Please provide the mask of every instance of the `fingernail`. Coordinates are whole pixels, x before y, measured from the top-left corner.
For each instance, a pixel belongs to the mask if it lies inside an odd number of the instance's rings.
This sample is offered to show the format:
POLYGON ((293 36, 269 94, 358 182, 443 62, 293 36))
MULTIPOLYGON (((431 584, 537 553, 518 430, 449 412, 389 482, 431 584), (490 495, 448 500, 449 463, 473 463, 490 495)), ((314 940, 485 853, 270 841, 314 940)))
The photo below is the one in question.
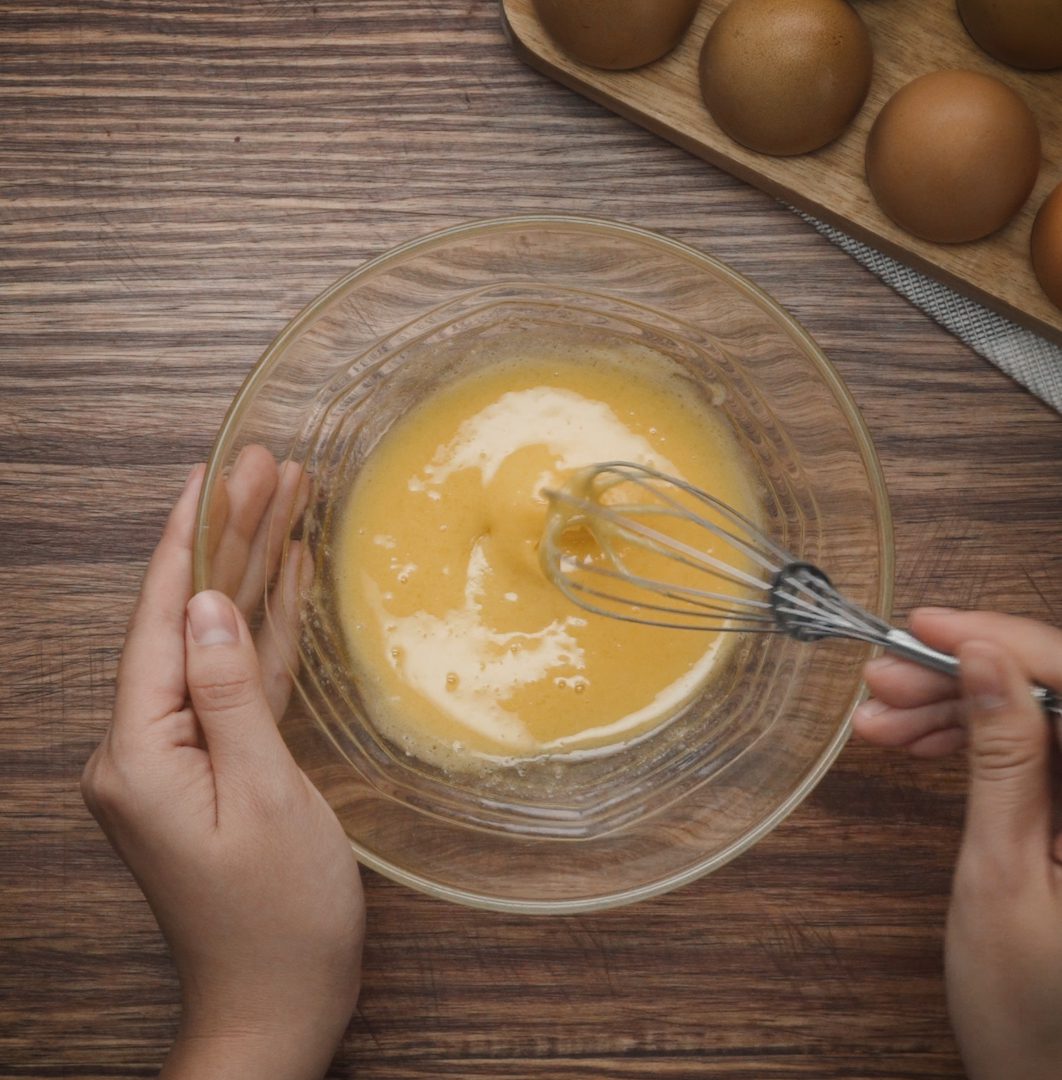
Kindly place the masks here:
POLYGON ((951 616, 959 613, 959 609, 947 607, 928 606, 924 606, 917 609, 920 613, 930 615, 936 617, 951 616))
POLYGON ((994 646, 990 643, 973 641, 963 647, 961 661, 961 675, 964 692, 974 708, 979 711, 993 711, 1008 705, 1006 678, 994 646))
POLYGON ((223 594, 213 591, 205 591, 197 594, 189 601, 187 609, 188 622, 192 638, 197 645, 206 646, 235 643, 239 638, 239 634, 232 603, 223 594))
POLYGON ((872 719, 887 710, 889 706, 884 702, 878 699, 871 698, 858 706, 853 716, 853 720, 867 720, 872 719))

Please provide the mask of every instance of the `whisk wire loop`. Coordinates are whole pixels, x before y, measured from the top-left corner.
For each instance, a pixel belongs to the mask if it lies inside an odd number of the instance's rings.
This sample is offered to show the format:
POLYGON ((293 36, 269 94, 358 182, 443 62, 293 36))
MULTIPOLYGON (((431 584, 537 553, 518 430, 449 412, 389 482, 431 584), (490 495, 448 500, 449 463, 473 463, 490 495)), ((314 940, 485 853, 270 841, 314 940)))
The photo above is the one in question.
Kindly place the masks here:
MULTIPOLYGON (((596 477, 612 475, 610 481, 600 486, 600 494, 619 484, 632 483, 658 501, 645 505, 624 503, 624 515, 654 513, 680 517, 702 527, 734 547, 737 552, 753 561, 773 575, 790 560, 788 553, 763 534, 747 517, 709 493, 679 478, 674 477, 653 468, 620 461, 611 461, 593 467, 596 477), (718 513, 740 532, 735 533, 691 510, 668 491, 668 486, 677 489, 718 513)), ((607 507, 596 500, 587 500, 592 513, 607 507)), ((628 528, 632 523, 628 521, 624 523, 628 528)))
MULTIPOLYGON (((801 641, 841 638, 868 643, 952 676, 958 674, 957 658, 934 649, 842 596, 821 569, 790 554, 743 514, 692 484, 648 466, 611 460, 578 472, 565 491, 546 491, 552 509, 539 551, 544 572, 569 599, 588 611, 631 622, 674 629, 701 629, 784 634, 801 641), (680 567, 738 588, 736 593, 649 575, 633 568, 620 543, 663 559, 665 567, 680 567), (702 530, 716 543, 722 541, 744 567, 645 522, 650 518, 702 530), (563 537, 574 529, 586 530, 594 540, 602 557, 577 556, 563 550, 563 537), (628 483, 638 491, 638 501, 601 501, 605 493, 628 483)), ((1062 702, 1055 692, 1036 686, 1033 695, 1048 713, 1062 720, 1062 702)))

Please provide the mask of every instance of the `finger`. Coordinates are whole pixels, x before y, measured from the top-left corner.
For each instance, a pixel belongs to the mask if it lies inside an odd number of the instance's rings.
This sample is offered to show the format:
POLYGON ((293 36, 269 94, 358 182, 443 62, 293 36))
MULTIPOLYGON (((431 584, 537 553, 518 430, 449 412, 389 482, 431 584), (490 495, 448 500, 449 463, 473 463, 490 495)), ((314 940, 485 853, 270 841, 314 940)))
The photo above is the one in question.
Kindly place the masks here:
POLYGON ((964 642, 975 640, 992 642, 1006 650, 1014 658, 1028 679, 1062 690, 1062 630, 1038 621, 995 612, 963 611, 935 608, 923 608, 913 611, 909 620, 913 632, 930 646, 955 654, 964 642))
POLYGON ((261 445, 251 444, 242 449, 225 483, 228 505, 227 517, 212 561, 213 577, 212 584, 217 589, 235 598, 244 578, 251 544, 275 490, 277 482, 277 466, 272 454, 261 445))
POLYGON ((216 779, 220 807, 225 786, 231 781, 254 784, 272 772, 280 758, 288 756, 265 695, 258 658, 247 625, 231 600, 219 591, 203 591, 188 602, 186 639, 188 692, 200 723, 216 779))
POLYGON ((922 706, 937 701, 957 698, 959 691, 958 684, 953 677, 927 669, 913 662, 890 656, 882 656, 868 662, 864 670, 864 676, 873 697, 893 707, 905 709, 922 706))
POLYGON ((114 725, 124 732, 142 731, 154 721, 182 707, 186 696, 184 642, 184 610, 192 591, 192 554, 194 523, 204 470, 200 464, 192 470, 164 528, 163 534, 150 560, 126 637, 117 677, 114 725))
POLYGON ((298 666, 298 636, 300 591, 309 585, 312 574, 312 564, 301 543, 293 542, 289 547, 276 584, 269 598, 268 615, 257 638, 264 690, 275 720, 280 721, 290 698, 294 675, 298 666))
POLYGON ((263 514, 249 547, 243 579, 234 597, 244 615, 247 619, 261 601, 266 587, 277 571, 285 539, 289 537, 306 507, 309 496, 309 477, 297 463, 289 461, 281 465, 274 495, 268 508, 263 514))
POLYGON ((1041 710, 1031 696, 1028 681, 1010 655, 995 643, 975 640, 959 646, 960 676, 968 724, 970 777, 964 847, 992 856, 1001 868, 1031 853, 1041 858, 1048 849, 1051 811, 1049 767, 1050 732, 1041 710))
POLYGON ((205 538, 206 550, 212 574, 216 554, 220 542, 224 534, 225 527, 229 514, 229 502, 226 483, 219 481, 212 484, 209 495, 209 505, 205 517, 207 525, 205 538))
POLYGON ((965 727, 952 727, 931 733, 916 741, 907 748, 911 755, 918 758, 931 759, 946 757, 964 748, 968 742, 967 731, 965 727))
POLYGON ((853 717, 853 728, 858 736, 878 746, 913 748, 914 744, 933 733, 960 726, 963 718, 961 702, 957 699, 949 699, 910 709, 894 708, 877 699, 870 699, 858 708, 853 717))

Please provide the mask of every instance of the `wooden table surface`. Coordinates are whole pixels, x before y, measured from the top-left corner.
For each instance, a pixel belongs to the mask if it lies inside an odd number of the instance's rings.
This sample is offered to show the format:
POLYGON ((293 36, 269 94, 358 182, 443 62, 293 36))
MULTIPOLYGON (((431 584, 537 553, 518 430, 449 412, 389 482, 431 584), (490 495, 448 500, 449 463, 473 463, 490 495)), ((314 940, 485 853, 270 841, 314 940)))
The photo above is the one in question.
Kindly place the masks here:
MULTIPOLYGON (((81 805, 76 776, 106 726, 121 637, 145 562, 189 465, 205 456, 228 401, 270 338, 315 294, 367 257, 432 229, 507 212, 562 211, 613 217, 665 232, 723 259, 772 293, 809 328, 846 378, 876 438, 894 503, 898 560, 897 614, 922 601, 985 605, 1062 621, 1062 419, 944 332, 771 199, 526 69, 510 53, 493 0, 182 0, 7 0, 0 8, 0 176, 3 226, 0 274, 0 1078, 153 1076, 175 1027, 177 988, 167 953, 138 890, 81 805)), ((652 902, 595 916, 529 919, 453 908, 367 873, 369 924, 364 995, 329 1076, 366 1079, 691 1077, 936 1079, 963 1076, 945 1016, 941 970, 942 923, 962 812, 963 763, 922 764, 851 743, 817 791, 771 837, 715 875, 652 902)))

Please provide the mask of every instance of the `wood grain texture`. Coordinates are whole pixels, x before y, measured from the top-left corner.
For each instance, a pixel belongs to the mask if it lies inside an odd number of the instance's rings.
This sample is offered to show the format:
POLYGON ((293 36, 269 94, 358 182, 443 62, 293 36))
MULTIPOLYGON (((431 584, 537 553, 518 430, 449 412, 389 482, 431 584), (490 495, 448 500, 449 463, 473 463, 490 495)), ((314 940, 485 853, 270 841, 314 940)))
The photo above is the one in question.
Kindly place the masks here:
MULTIPOLYGON (((893 498, 898 558, 897 612, 921 601, 984 604, 1062 622, 1061 500, 1062 420, 942 331, 770 198, 541 77, 513 57, 492 0, 286 2, 10 0, 0 8, 0 539, 0 1079, 152 1077, 175 1028, 177 993, 170 962, 145 903, 79 802, 77 773, 108 721, 113 673, 140 575, 189 465, 204 456, 230 399, 259 352, 304 303, 367 256, 437 227, 507 212, 565 211, 614 217, 666 232, 722 258, 771 292, 811 330, 850 385, 876 438, 893 498)), ((962 763, 919 764, 852 744, 808 801, 763 843, 712 877, 641 906, 593 916, 534 920, 454 909, 367 874, 370 928, 363 999, 329 1076, 377 1080, 449 1077, 572 1080, 718 1076, 739 1080, 938 1080, 963 1076, 943 1010, 942 922, 962 811, 962 763)))
POLYGON ((815 152, 794 157, 774 157, 751 151, 730 139, 716 124, 704 106, 698 83, 698 58, 706 33, 729 0, 704 0, 683 40, 666 58, 632 71, 605 71, 586 66, 567 56, 544 30, 535 13, 534 0, 502 0, 516 52, 532 66, 714 164, 911 265, 1043 335, 1062 344, 1062 312, 1041 292, 1029 260, 1029 236, 1037 209, 1062 178, 1062 71, 1022 72, 994 60, 978 48, 965 32, 952 2, 917 0, 855 0, 854 5, 870 31, 874 52, 874 73, 867 99, 854 121, 837 140, 815 152), (1034 190, 1017 216, 996 234, 972 243, 945 245, 920 240, 895 225, 879 209, 864 179, 864 151, 868 132, 881 107, 908 81, 927 72, 955 68, 973 69, 1000 79, 1019 93, 1036 115, 1042 142, 1042 164, 1034 190))

